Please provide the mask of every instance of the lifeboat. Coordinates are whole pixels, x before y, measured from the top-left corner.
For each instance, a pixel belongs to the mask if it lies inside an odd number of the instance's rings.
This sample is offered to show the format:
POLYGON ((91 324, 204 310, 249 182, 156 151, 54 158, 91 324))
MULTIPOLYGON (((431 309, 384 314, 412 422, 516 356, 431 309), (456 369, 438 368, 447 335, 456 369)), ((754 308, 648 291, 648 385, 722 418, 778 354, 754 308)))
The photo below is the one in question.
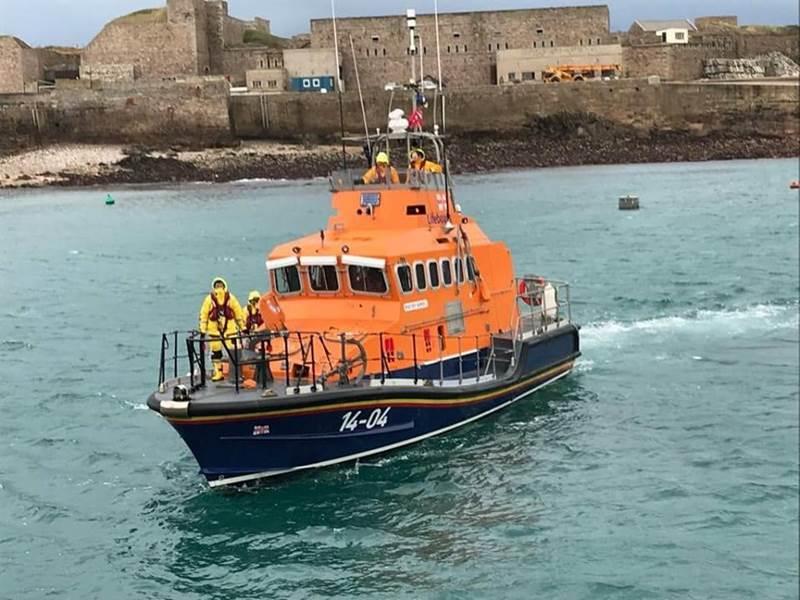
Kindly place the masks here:
POLYGON ((424 147, 429 158, 445 165, 442 173, 399 169, 397 182, 363 184, 364 169, 344 169, 330 176, 333 213, 322 230, 273 248, 264 261, 270 290, 259 302, 265 325, 256 333, 228 337, 224 346, 227 378, 214 383, 209 378, 208 339, 196 332, 185 333, 185 345, 175 333, 163 335, 158 389, 149 397, 148 406, 162 416, 187 443, 211 487, 237 484, 347 462, 401 448, 452 431, 526 399, 545 386, 567 376, 579 355, 579 329, 572 323, 569 285, 536 275, 515 277, 511 254, 504 243, 490 239, 476 221, 455 204, 443 137, 433 133, 399 132, 369 137, 369 145, 405 159, 409 148, 424 147))

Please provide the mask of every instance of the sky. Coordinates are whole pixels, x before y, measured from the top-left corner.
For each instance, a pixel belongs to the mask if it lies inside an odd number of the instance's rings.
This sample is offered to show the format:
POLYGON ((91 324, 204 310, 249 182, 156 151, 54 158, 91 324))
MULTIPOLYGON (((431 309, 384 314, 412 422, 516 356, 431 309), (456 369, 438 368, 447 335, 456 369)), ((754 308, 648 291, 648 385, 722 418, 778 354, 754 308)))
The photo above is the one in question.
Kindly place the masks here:
MULTIPOLYGON (((799 0, 609 0, 598 2, 590 0, 439 0, 439 11, 453 11, 525 8, 589 4, 609 4, 613 31, 626 30, 635 19, 692 18, 697 16, 737 14, 742 24, 798 24, 800 20, 799 0)), ((166 0, 0 0, 0 35, 14 35, 35 46, 46 45, 85 46, 109 20, 136 10, 164 5, 166 0)), ((271 0, 228 0, 231 14, 242 19, 260 16, 271 20, 274 34, 286 36, 308 31, 310 18, 327 18, 331 12, 331 0, 306 0, 291 2, 271 0)), ((420 13, 433 12, 434 0, 336 0, 337 16, 404 14, 405 8, 415 8, 420 13)))

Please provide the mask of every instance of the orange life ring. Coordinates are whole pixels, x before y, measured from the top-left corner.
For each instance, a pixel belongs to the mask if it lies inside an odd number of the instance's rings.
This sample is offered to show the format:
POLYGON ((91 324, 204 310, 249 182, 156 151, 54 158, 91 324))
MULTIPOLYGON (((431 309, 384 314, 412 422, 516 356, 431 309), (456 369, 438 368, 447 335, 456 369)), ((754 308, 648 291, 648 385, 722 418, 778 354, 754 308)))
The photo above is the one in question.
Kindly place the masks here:
POLYGON ((544 278, 540 277, 536 277, 531 280, 538 286, 541 286, 542 293, 529 294, 527 283, 525 279, 520 280, 518 288, 518 294, 526 304, 540 306, 542 303, 542 295, 546 282, 544 278))

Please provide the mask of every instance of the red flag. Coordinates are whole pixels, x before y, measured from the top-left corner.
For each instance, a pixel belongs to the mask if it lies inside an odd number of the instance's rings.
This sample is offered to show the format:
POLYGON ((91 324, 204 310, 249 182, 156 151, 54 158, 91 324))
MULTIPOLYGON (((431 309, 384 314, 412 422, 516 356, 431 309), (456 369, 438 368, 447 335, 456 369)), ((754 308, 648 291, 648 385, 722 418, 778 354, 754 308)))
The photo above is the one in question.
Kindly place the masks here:
POLYGON ((416 130, 421 131, 423 127, 423 113, 421 107, 416 107, 418 108, 414 109, 408 118, 409 126, 412 130, 416 130))

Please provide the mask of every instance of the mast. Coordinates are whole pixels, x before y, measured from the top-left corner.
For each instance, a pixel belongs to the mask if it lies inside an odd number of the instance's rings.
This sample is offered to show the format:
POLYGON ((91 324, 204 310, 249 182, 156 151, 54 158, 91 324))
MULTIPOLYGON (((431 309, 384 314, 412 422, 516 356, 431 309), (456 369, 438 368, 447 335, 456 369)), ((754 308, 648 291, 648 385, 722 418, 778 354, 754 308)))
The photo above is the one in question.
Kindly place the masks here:
MULTIPOLYGON (((409 30, 409 51, 411 63, 412 77, 412 83, 415 88, 416 86, 416 13, 415 9, 408 9, 406 14, 407 22, 407 26, 409 30)), ((416 110, 417 106, 416 101, 417 94, 414 92, 412 99, 412 112, 416 110)))

